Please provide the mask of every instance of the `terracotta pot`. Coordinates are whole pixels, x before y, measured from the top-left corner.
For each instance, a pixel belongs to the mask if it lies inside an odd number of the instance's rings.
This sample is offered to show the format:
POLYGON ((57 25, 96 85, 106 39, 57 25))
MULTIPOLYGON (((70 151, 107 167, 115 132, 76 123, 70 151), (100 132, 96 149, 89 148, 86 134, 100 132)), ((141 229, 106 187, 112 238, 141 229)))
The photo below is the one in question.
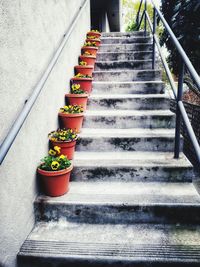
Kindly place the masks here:
POLYGON ((97 39, 91 39, 87 38, 86 41, 87 42, 95 42, 96 46, 99 47, 101 43, 101 41, 97 39))
POLYGON ((88 63, 87 64, 87 65, 91 65, 94 66, 96 58, 96 56, 92 56, 88 55, 89 56, 81 55, 83 56, 79 56, 79 62, 83 61, 88 63))
POLYGON ((38 168, 37 171, 42 180, 43 185, 44 189, 44 193, 49 196, 55 197, 63 195, 69 190, 69 186, 70 174, 73 167, 72 168, 72 164, 69 168, 63 170, 57 171, 45 171, 38 168))
POLYGON ((86 36, 86 37, 89 36, 97 36, 95 37, 99 38, 101 37, 101 33, 97 32, 95 32, 89 31, 86 36))
POLYGON ((92 76, 93 70, 94 70, 94 66, 90 65, 84 66, 77 65, 79 66, 75 66, 75 74, 82 73, 80 74, 92 76))
POLYGON ((80 132, 82 127, 83 119, 84 116, 83 113, 73 114, 68 114, 59 112, 59 116, 61 127, 61 128, 65 128, 67 129, 69 128, 73 130, 74 131, 80 132))
POLYGON ((80 89, 81 89, 88 93, 89 94, 91 93, 92 89, 92 80, 94 79, 90 78, 72 78, 71 81, 72 84, 80 84, 80 89))
POLYGON ((72 141, 51 141, 50 139, 50 145, 53 149, 54 146, 57 146, 61 148, 60 152, 61 156, 62 154, 66 156, 69 160, 72 160, 74 155, 75 148, 76 142, 76 140, 72 141))
POLYGON ((83 108, 85 112, 87 106, 88 94, 65 94, 66 100, 68 104, 73 105, 81 105, 83 108))
POLYGON ((88 52, 95 56, 97 55, 98 48, 96 47, 87 46, 83 46, 81 50, 83 54, 87 51, 88 52))

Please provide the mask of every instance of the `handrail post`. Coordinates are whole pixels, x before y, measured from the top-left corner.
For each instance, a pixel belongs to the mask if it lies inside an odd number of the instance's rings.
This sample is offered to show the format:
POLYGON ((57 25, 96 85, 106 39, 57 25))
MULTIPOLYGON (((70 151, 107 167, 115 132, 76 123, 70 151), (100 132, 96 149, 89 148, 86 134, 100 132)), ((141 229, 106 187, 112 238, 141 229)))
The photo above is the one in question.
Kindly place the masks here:
POLYGON ((146 36, 147 28, 147 20, 146 16, 147 6, 147 0, 145 0, 144 7, 145 12, 144 15, 144 28, 145 34, 146 36))
POLYGON ((155 40, 154 36, 156 32, 156 10, 154 6, 153 11, 153 43, 152 58, 152 69, 156 68, 155 67, 155 59, 156 55, 155 52, 155 40))
POLYGON ((178 86, 177 100, 176 107, 176 121, 175 138, 174 154, 174 158, 178 159, 179 158, 180 148, 180 144, 181 126, 181 114, 180 110, 178 106, 178 102, 181 101, 182 101, 183 88, 184 72, 184 63, 182 59, 183 58, 180 58, 179 65, 179 69, 178 86))

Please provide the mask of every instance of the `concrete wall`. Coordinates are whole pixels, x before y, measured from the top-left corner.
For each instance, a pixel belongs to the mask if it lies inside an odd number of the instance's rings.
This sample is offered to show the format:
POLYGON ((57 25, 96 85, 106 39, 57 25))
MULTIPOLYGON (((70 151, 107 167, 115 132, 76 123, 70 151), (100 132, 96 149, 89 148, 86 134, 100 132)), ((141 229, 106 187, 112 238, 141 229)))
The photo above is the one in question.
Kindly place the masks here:
MULTIPOLYGON (((48 145, 47 134, 58 127, 57 113, 59 108, 64 104, 64 95, 69 89, 69 80, 73 75, 73 66, 77 64, 81 46, 84 41, 86 32, 90 29, 90 6, 89 2, 80 18, 69 40, 53 70, 32 110, 7 155, 0 169, 0 266, 15 266, 16 255, 22 243, 31 230, 34 224, 33 202, 36 196, 38 191, 35 174, 36 168, 41 158, 47 153, 48 145)), ((0 40, 1 44, 0 77, 1 82, 0 97, 0 140, 2 141, 21 109, 25 101, 29 96, 62 39, 65 32, 71 22, 74 15, 84 0, 42 0, 38 1, 32 0, 0 0, 0 40)))

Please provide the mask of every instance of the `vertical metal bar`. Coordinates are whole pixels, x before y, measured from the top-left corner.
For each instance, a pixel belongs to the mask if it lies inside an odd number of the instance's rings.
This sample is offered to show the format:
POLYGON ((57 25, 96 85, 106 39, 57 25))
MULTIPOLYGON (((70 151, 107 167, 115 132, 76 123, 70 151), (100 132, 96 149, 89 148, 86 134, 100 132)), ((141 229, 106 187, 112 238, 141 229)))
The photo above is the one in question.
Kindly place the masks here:
POLYGON ((155 52, 155 40, 154 36, 156 32, 156 10, 154 6, 153 11, 153 43, 152 58, 152 69, 156 68, 155 67, 155 55, 156 57, 155 52))
POLYGON ((184 71, 184 64, 182 58, 180 58, 179 69, 178 86, 177 100, 176 111, 176 122, 175 139, 174 156, 174 158, 178 159, 179 158, 180 148, 180 140, 181 122, 181 113, 178 104, 178 102, 182 100, 183 87, 184 71))
POLYGON ((144 20, 144 28, 145 34, 146 36, 147 28, 147 20, 146 16, 147 6, 147 0, 145 0, 145 2, 144 6, 145 12, 144 17, 145 15, 144 20))

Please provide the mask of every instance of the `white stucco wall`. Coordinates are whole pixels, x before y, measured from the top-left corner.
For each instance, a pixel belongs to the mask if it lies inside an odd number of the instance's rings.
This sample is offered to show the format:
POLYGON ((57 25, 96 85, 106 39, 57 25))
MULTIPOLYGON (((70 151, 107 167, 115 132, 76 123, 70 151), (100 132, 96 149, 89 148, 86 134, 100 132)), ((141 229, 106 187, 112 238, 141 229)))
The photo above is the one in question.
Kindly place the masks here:
MULTIPOLYGON (((73 74, 73 67, 78 61, 78 56, 86 34, 90 27, 90 8, 88 3, 62 53, 33 108, 12 146, 0 168, 0 266, 12 267, 15 266, 16 254, 24 240, 31 230, 34 224, 33 202, 38 192, 35 173, 37 165, 41 158, 47 153, 48 143, 47 134, 52 130, 56 129, 58 125, 57 114, 59 109, 64 103, 64 93, 69 90, 69 81, 73 74)), ((2 141, 21 109, 25 101, 29 96, 62 39, 64 34, 77 10, 80 6, 83 0, 42 0, 38 1, 32 0, 0 0, 0 91, 0 141, 2 141)))

